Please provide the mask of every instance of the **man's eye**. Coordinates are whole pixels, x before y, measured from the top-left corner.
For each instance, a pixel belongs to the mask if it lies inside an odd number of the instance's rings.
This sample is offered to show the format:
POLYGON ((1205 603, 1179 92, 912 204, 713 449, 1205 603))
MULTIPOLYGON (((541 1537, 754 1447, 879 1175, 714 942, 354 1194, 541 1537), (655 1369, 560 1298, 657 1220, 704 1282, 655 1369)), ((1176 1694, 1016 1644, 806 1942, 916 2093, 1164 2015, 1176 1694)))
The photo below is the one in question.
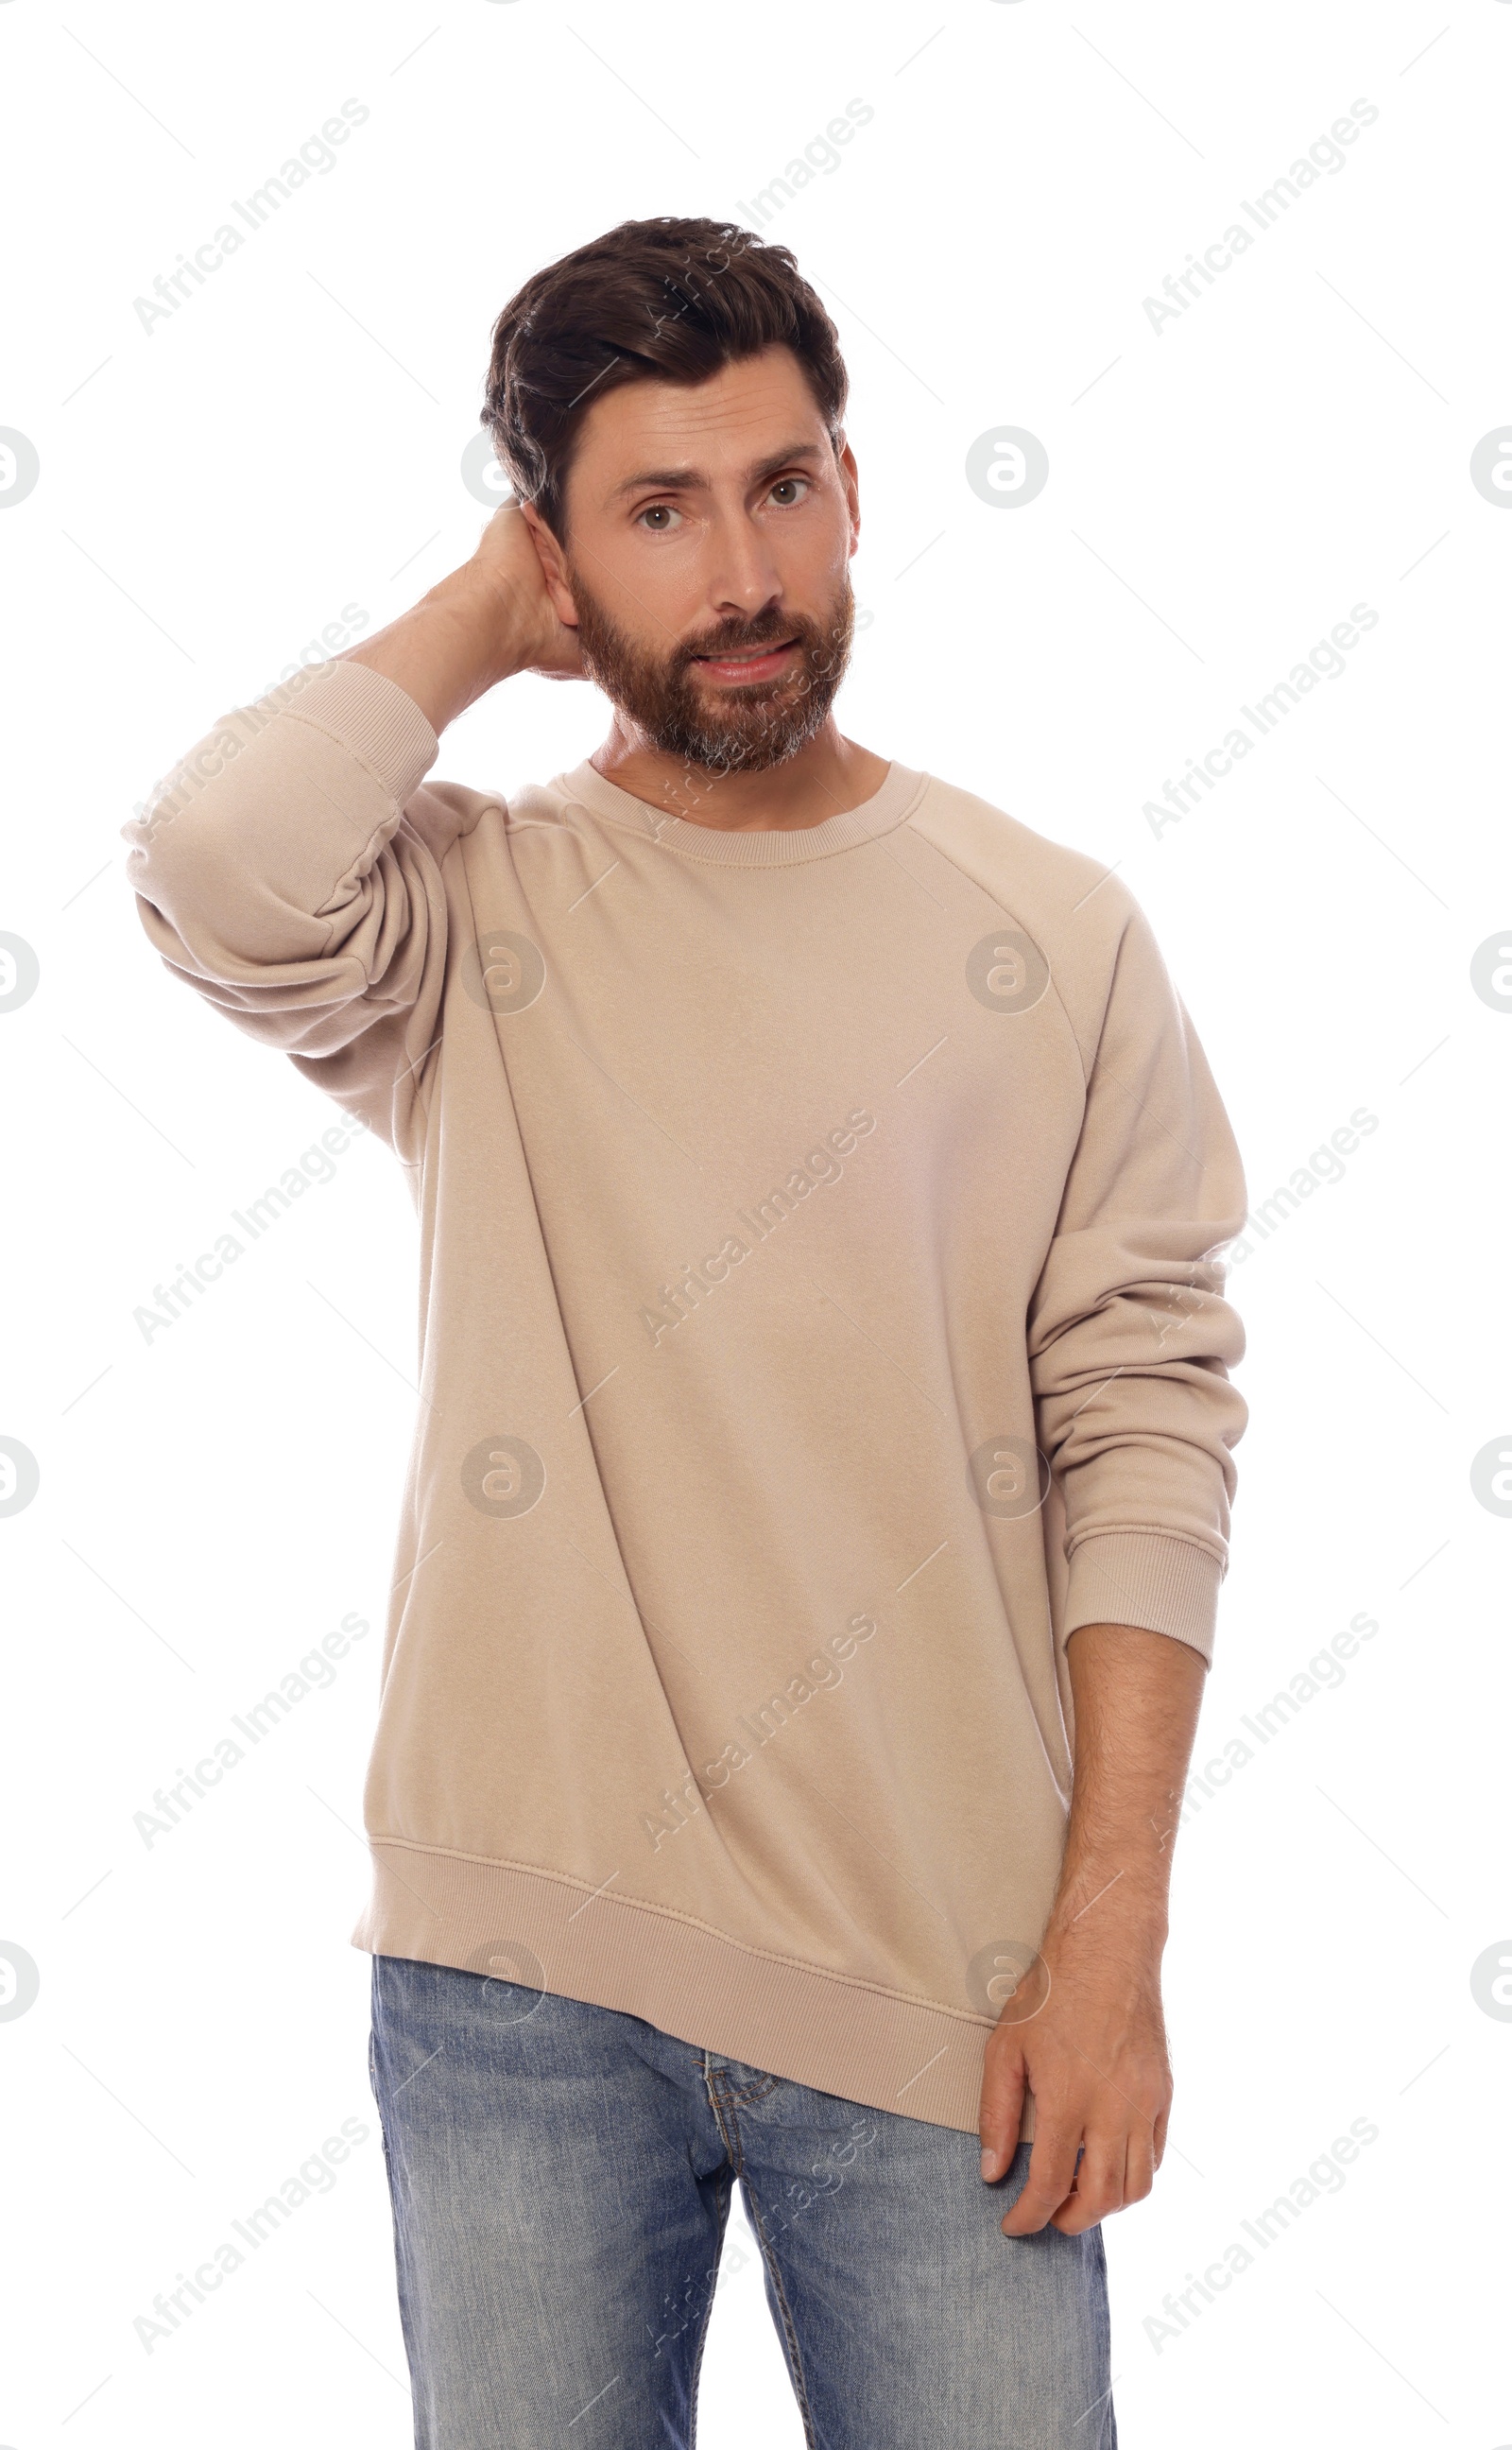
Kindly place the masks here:
POLYGON ((806 492, 809 480, 802 476, 779 480, 772 488, 770 497, 780 507, 791 507, 806 492), (779 498, 785 496, 785 499, 779 498))
POLYGON ((639 515, 639 523, 648 524, 650 533, 669 533, 672 523, 678 515, 672 506, 663 504, 650 506, 639 515))

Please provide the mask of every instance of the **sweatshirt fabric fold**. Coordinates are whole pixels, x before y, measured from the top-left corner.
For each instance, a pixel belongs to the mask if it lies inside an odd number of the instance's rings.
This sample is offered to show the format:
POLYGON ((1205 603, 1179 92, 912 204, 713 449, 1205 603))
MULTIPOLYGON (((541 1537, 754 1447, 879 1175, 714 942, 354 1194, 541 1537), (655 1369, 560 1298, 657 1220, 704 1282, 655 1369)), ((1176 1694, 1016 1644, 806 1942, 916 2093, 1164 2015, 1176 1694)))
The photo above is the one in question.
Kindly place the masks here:
POLYGON ((364 665, 336 662, 221 718, 126 831, 141 921, 165 963, 394 1148, 420 1215, 419 1389, 365 1807, 375 1876, 357 1946, 515 1980, 638 2015, 679 2037, 855 2101, 974 2131, 986 2035, 1044 1930, 1063 1849, 1073 1751, 1067 1637, 1091 1622, 1145 1627, 1211 1656, 1244 1406, 1228 1374, 1243 1349, 1222 1260, 1246 1209, 1240 1161, 1207 1064, 1141 912, 1118 879, 968 793, 894 763, 872 800, 804 830, 733 833, 658 812, 585 765, 507 797, 428 779, 438 742, 406 692, 364 665))

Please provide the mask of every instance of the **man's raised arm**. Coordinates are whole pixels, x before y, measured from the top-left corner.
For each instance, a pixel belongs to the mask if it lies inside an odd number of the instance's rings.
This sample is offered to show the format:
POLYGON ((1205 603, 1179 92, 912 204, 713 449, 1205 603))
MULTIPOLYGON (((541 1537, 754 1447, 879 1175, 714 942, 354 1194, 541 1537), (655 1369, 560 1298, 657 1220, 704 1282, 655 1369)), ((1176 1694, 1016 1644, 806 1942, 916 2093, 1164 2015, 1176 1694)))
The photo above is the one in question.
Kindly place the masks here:
POLYGON ((505 677, 525 670, 563 678, 582 675, 575 632, 558 619, 547 592, 541 566, 523 511, 511 501, 490 519, 474 555, 439 582, 411 610, 337 660, 365 665, 398 684, 425 714, 437 736, 458 715, 505 677))
POLYGON ((143 815, 126 827, 127 873, 145 929, 168 967, 250 1035, 276 1048, 412 1162, 436 1048, 447 952, 447 904, 441 865, 488 800, 456 785, 425 785, 442 728, 498 681, 527 668, 567 676, 578 671, 576 636, 554 613, 524 514, 512 503, 491 518, 475 554, 373 640, 223 715, 156 789, 143 815))

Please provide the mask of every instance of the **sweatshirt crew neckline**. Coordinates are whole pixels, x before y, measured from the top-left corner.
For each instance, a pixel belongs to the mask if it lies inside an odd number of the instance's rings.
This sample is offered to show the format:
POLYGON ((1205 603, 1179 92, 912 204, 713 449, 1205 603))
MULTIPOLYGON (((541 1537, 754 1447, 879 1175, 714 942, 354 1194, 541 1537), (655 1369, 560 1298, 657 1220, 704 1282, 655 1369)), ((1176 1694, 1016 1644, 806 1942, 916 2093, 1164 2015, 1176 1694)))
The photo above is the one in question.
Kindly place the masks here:
POLYGON ((914 810, 929 781, 928 775, 894 761, 878 791, 863 803, 809 827, 731 831, 668 815, 605 778, 589 760, 554 778, 552 788, 609 823, 630 827, 645 839, 690 858, 720 866, 776 866, 804 863, 864 845, 896 828, 914 810))

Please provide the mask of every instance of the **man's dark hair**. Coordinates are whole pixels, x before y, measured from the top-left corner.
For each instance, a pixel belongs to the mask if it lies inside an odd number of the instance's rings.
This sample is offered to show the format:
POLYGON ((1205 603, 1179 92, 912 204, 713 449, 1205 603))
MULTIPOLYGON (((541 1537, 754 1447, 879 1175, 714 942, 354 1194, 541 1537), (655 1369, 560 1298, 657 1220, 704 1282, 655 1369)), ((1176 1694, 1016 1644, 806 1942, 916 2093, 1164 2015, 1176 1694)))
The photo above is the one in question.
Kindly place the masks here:
POLYGON ((531 502, 558 539, 564 536, 564 491, 578 427, 594 402, 618 384, 649 379, 695 384, 774 343, 787 346, 798 359, 837 448, 848 389, 835 326, 788 249, 713 219, 660 218, 624 223, 531 276, 494 323, 482 418, 518 497, 531 502))

